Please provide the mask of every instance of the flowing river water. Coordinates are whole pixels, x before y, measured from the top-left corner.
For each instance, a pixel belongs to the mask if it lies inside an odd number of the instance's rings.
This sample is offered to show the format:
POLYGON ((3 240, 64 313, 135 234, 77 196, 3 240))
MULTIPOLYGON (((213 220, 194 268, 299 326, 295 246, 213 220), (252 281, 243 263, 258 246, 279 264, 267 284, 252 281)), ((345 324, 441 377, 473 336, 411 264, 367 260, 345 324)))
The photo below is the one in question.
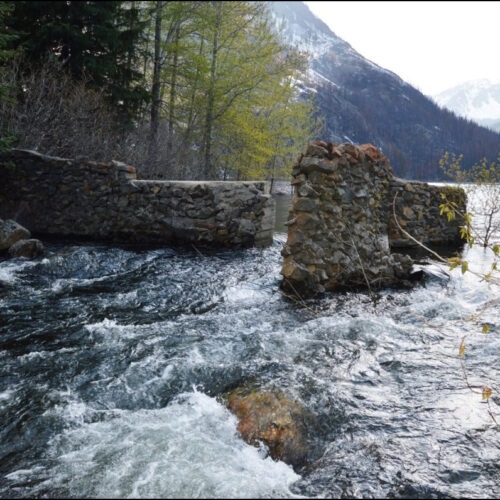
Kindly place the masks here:
MULTIPOLYGON (((422 265, 427 279, 410 290, 386 290, 375 301, 366 293, 330 294, 303 307, 283 297, 279 289, 282 246, 286 238, 282 222, 287 197, 279 198, 278 230, 271 248, 230 251, 132 247, 69 242, 46 242, 46 257, 35 261, 17 259, 0 261, 0 496, 4 498, 114 498, 319 498, 342 497, 387 498, 498 498, 500 494, 500 362, 499 291, 473 274, 454 270, 429 259, 422 265), (309 464, 296 469, 267 455, 265 447, 257 448, 243 442, 237 431, 237 419, 222 402, 221 393, 246 383, 283 392, 309 410, 315 420, 309 464), (485 401, 481 396, 482 386, 493 387, 493 395, 485 401), (466 347, 464 359, 458 357, 462 338, 466 347), (490 332, 481 333, 485 323, 490 332)), ((482 249, 467 250, 469 259, 485 269, 492 258, 482 249)))

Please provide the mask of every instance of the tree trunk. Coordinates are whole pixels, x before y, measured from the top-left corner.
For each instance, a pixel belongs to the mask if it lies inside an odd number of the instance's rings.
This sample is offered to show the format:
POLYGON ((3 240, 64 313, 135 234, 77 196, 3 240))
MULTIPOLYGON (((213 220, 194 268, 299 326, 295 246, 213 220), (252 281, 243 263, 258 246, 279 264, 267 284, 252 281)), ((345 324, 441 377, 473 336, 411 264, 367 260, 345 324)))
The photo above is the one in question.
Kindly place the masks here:
POLYGON ((151 118, 149 151, 151 156, 156 150, 158 137, 159 119, 159 111, 161 103, 160 91, 161 87, 160 75, 161 73, 161 26, 162 22, 161 11, 163 6, 163 2, 159 0, 156 2, 155 15, 154 51, 153 72, 152 95, 151 118))
POLYGON ((166 147, 167 164, 170 169, 172 166, 174 125, 175 117, 175 105, 177 77, 178 63, 178 56, 180 32, 180 23, 177 21, 174 31, 175 42, 172 66, 172 73, 170 89, 169 101, 168 124, 167 142, 166 147))
MULTIPOLYGON (((195 77, 193 81, 190 86, 191 93, 190 97, 190 101, 188 112, 188 116, 186 121, 187 125, 185 131, 183 135, 183 143, 182 149, 186 149, 189 145, 191 141, 192 137, 192 132, 194 127, 195 121, 195 102, 197 93, 199 89, 200 73, 200 69, 199 64, 196 69, 195 77)), ((202 37, 200 41, 200 46, 198 54, 201 58, 204 48, 204 40, 202 37)))
POLYGON ((205 180, 211 177, 212 171, 212 137, 214 117, 215 87, 217 72, 218 45, 222 19, 222 2, 213 2, 216 10, 216 15, 213 35, 211 64, 210 75, 210 84, 208 89, 204 136, 203 147, 203 167, 202 169, 205 180))

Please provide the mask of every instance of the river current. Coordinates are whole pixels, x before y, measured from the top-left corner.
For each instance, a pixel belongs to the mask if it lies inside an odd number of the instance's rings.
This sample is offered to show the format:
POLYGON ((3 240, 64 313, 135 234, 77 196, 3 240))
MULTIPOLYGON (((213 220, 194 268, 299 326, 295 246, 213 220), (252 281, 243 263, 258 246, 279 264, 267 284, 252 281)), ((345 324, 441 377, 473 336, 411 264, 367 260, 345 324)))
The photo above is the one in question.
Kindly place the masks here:
MULTIPOLYGON (((367 293, 340 293, 309 301, 303 306, 285 298, 279 290, 282 247, 286 237, 281 223, 270 248, 215 251, 197 249, 144 248, 72 242, 47 242, 45 258, 34 261, 16 259, 0 261, 0 497, 5 498, 333 498, 498 498, 500 494, 500 353, 499 290, 472 273, 453 270, 428 258, 417 266, 425 271, 425 280, 410 290, 385 290, 375 300, 367 293), (248 446, 237 433, 237 421, 220 399, 226 390, 250 383, 264 389, 280 390, 306 407, 316 420, 310 439, 313 450, 308 465, 297 469, 268 457, 265 447, 248 446), (490 399, 482 399, 482 386, 494 389, 490 399), (466 355, 458 356, 462 339, 466 355)), ((482 247, 464 251, 473 265, 486 271, 492 257, 482 247)))

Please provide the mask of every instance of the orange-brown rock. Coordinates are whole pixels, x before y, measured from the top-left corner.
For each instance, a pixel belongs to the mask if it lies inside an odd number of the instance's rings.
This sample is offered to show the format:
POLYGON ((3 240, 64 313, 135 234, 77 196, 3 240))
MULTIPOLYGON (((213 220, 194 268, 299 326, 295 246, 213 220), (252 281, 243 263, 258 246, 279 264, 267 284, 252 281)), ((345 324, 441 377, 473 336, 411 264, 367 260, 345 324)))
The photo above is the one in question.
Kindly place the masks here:
POLYGON ((375 161, 380 158, 381 154, 378 148, 371 144, 364 144, 359 146, 359 149, 363 152, 373 161, 375 161))
POLYGON ((306 410, 297 402, 278 392, 272 392, 253 389, 239 388, 230 393, 227 398, 227 406, 239 419, 238 430, 245 441, 250 444, 258 446, 261 441, 268 447, 269 453, 273 459, 280 460, 296 467, 303 464, 308 453, 308 448, 305 423, 309 417, 306 410))
POLYGON ((320 140, 316 140, 315 142, 314 140, 314 144, 318 146, 320 146, 326 149, 327 149, 327 142, 325 141, 320 140))

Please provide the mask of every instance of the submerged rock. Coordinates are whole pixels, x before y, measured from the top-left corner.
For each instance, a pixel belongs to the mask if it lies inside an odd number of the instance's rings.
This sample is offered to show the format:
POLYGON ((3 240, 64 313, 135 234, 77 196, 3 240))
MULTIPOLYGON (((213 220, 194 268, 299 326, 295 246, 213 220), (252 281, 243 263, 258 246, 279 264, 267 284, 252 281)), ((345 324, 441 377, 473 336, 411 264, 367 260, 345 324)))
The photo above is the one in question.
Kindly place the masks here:
POLYGON ((37 239, 22 239, 13 244, 8 250, 9 257, 22 257, 30 259, 34 259, 43 255, 44 253, 44 247, 41 241, 37 239))
POLYGON ((261 442, 266 445, 272 458, 296 467, 304 464, 309 451, 306 435, 307 428, 306 423, 310 417, 306 409, 297 402, 279 392, 273 392, 256 389, 239 388, 233 391, 227 396, 227 406, 239 419, 238 430, 245 441, 257 447, 261 442))

